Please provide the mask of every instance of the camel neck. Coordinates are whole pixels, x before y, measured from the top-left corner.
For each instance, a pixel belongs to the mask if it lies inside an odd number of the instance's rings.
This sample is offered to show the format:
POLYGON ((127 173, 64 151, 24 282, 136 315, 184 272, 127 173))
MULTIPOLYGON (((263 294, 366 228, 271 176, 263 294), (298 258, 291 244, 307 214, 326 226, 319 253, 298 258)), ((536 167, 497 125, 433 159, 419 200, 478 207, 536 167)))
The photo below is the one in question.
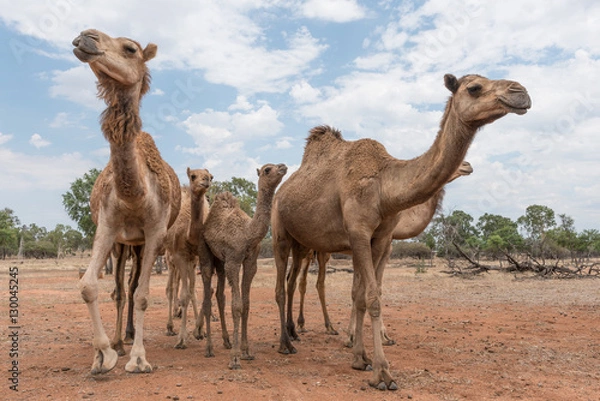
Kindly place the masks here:
POLYGON ((260 189, 260 182, 259 185, 259 191, 257 197, 256 209, 249 228, 250 238, 258 243, 266 234, 268 230, 270 222, 270 217, 273 198, 275 193, 274 189, 267 188, 260 189))
POLYGON ((384 206, 384 210, 392 214, 397 212, 422 203, 434 196, 449 180, 461 164, 474 137, 477 129, 466 124, 458 118, 452 107, 452 98, 448 102, 441 124, 441 127, 433 144, 423 155, 409 161, 397 160, 393 162, 388 170, 391 182, 399 182, 403 185, 391 185, 388 189, 388 202, 384 206))
POLYGON ((200 240, 203 235, 204 229, 204 209, 206 204, 205 195, 204 193, 199 194, 201 195, 193 194, 190 189, 191 203, 191 209, 190 220, 188 229, 187 238, 188 242, 194 246, 198 246, 200 240))
POLYGON ((141 120, 139 116, 139 101, 130 96, 118 95, 109 102, 106 110, 102 113, 101 124, 103 134, 110 144, 110 158, 114 171, 114 179, 118 195, 121 199, 130 201, 141 198, 145 193, 143 182, 139 169, 136 139, 141 131, 141 120))

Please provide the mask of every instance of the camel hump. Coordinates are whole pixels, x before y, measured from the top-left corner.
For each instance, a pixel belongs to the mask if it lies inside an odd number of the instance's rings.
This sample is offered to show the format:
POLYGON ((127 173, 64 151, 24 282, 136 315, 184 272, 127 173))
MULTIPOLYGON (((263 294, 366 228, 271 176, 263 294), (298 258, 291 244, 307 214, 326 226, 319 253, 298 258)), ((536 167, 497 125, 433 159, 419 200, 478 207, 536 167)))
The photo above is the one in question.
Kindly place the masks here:
POLYGON ((232 193, 227 191, 228 192, 222 192, 216 195, 215 198, 213 208, 217 207, 226 208, 234 208, 238 207, 238 202, 237 198, 234 197, 232 193))
POLYGON ((331 137, 339 140, 343 139, 340 131, 330 126, 326 125, 321 125, 313 128, 309 131, 309 135, 306 142, 310 142, 315 140, 319 140, 323 139, 327 137, 331 137))

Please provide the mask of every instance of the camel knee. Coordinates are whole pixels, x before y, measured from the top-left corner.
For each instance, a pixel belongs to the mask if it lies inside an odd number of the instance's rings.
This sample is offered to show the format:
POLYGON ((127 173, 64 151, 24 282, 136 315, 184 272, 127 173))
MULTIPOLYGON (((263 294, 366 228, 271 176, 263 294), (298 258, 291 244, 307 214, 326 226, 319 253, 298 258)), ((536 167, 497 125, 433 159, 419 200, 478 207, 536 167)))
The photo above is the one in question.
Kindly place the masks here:
POLYGON ((142 312, 146 311, 146 310, 148 306, 148 301, 146 296, 138 295, 136 294, 134 297, 134 304, 136 309, 142 311, 142 312))
POLYGON ((367 308, 368 312, 371 317, 379 317, 381 313, 381 306, 379 297, 375 297, 374 299, 371 299, 367 301, 367 308))
POLYGON ((85 283, 80 281, 79 286, 80 292, 83 299, 85 303, 89 304, 97 300, 98 293, 98 289, 97 285, 94 285, 89 283, 85 283))

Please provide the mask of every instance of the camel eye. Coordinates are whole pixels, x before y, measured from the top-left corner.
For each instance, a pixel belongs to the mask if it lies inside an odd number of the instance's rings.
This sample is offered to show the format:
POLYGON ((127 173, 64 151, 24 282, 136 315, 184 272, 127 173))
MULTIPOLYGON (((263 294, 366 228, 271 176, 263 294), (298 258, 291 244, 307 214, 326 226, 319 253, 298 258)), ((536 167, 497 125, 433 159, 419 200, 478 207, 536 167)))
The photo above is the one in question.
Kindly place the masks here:
POLYGON ((190 177, 191 180, 194 181, 196 181, 194 180, 198 177, 194 174, 193 173, 190 177))
POLYGON ((214 176, 212 175, 210 175, 210 181, 214 180, 214 176))
POLYGON ((125 45, 124 47, 126 52, 128 52, 130 54, 135 54, 137 52, 137 48, 133 46, 129 45, 125 45))
POLYGON ((271 168, 269 167, 264 170, 265 174, 269 174, 271 170, 271 168))
POLYGON ((470 95, 478 95, 481 91, 482 87, 480 84, 476 84, 467 88, 467 92, 468 91, 470 95))

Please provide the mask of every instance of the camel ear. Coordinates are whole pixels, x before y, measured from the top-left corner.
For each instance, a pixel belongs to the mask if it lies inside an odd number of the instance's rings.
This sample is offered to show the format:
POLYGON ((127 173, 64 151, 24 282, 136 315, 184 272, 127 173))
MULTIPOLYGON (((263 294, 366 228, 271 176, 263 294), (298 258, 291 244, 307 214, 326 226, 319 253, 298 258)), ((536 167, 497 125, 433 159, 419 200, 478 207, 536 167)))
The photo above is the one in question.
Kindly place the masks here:
POLYGON ((257 174, 260 178, 260 169, 257 168, 257 174))
POLYGON ((190 176, 190 171, 191 171, 189 167, 188 166, 186 172, 189 179, 190 176))
POLYGON ((450 74, 445 74, 444 77, 444 81, 446 88, 452 92, 454 95, 458 89, 458 81, 456 77, 454 75, 450 74))
POLYGON ((143 51, 144 59, 144 61, 148 61, 152 59, 156 56, 157 50, 157 45, 152 43, 149 43, 143 51))

